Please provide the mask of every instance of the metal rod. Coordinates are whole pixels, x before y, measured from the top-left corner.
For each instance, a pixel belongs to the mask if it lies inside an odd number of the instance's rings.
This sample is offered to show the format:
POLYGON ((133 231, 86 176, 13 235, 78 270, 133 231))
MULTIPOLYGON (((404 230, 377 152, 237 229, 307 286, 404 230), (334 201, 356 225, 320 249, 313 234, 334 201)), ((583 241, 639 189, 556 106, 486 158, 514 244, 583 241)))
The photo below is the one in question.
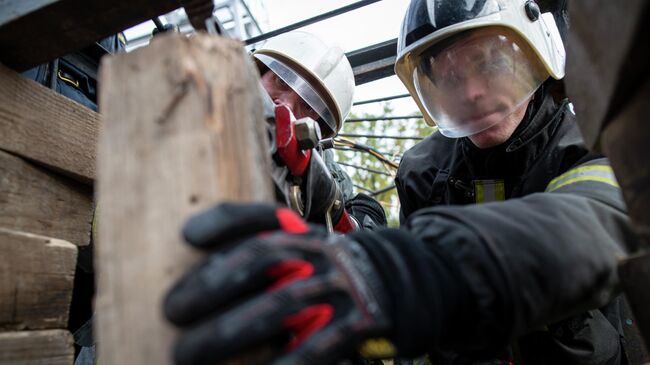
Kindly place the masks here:
POLYGON ((384 117, 362 118, 357 118, 347 119, 346 118, 345 123, 368 122, 382 121, 397 120, 420 119, 424 117, 421 115, 414 115, 412 116, 394 116, 384 117))
POLYGON ((384 188, 374 191, 373 190, 370 194, 371 196, 375 196, 389 191, 395 188, 396 187, 395 184, 392 184, 384 188))
POLYGON ((380 135, 358 134, 350 134, 340 133, 337 135, 342 137, 363 138, 378 138, 376 139, 384 138, 388 139, 407 140, 423 140, 424 138, 425 137, 405 136, 400 136, 380 135))
POLYGON ((361 105, 378 102, 387 101, 401 98, 408 97, 411 95, 409 94, 400 94, 402 95, 397 95, 369 100, 361 101, 353 103, 353 106, 361 105))
POLYGON ((252 14, 249 7, 248 6, 244 0, 240 0, 241 3, 247 13, 249 18, 253 24, 260 34, 262 33, 262 30, 258 23, 256 19, 252 14))
POLYGON ((244 41, 247 46, 287 32, 327 19, 353 10, 379 1, 381 0, 363 0, 357 2, 311 18, 306 19, 290 25, 248 39, 244 41))
POLYGON ((160 32, 164 32, 165 30, 165 28, 161 21, 159 17, 155 17, 151 19, 154 23, 156 27, 160 32))
POLYGON ((353 184, 354 187, 360 190, 367 191, 365 192, 371 193, 374 191, 372 190, 371 190, 356 184, 353 184))
POLYGON ((366 171, 377 174, 388 176, 393 176, 388 173, 381 171, 368 168, 356 165, 346 163, 339 161, 337 161, 337 164, 354 168, 366 171))
MULTIPOLYGON (((343 147, 334 147, 335 150, 346 151, 358 152, 362 152, 369 153, 368 151, 361 149, 357 148, 343 147)), ((401 154, 381 153, 383 152, 377 151, 375 151, 382 155, 387 156, 385 155, 392 156, 393 156, 399 159, 401 156, 401 154)))

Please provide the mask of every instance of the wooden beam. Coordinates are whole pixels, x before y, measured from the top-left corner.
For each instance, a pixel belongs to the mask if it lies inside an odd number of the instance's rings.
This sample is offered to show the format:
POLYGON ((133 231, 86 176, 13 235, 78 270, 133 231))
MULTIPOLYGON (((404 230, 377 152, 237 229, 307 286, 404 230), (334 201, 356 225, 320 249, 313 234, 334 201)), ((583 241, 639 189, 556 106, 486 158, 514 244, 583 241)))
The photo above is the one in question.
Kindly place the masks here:
POLYGON ((46 330, 42 331, 6 332, 0 334, 0 364, 25 365, 70 365, 73 363, 74 351, 72 335, 66 330, 46 330))
POLYGON ((95 153, 99 118, 97 113, 37 83, 27 79, 0 64, 0 137, 0 149, 22 156, 61 172, 80 181, 88 183, 94 178, 95 168, 95 153))
POLYGON ((0 227, 52 237, 65 240, 79 246, 85 245, 89 243, 93 208, 91 187, 51 172, 10 154, 0 151, 0 227))
POLYGON ((68 315, 72 294, 77 254, 77 247, 66 241, 0 228, 0 330, 12 330, 66 328, 68 324, 68 315))
POLYGON ((0 17, 0 62, 18 71, 25 70, 52 59, 87 46, 98 40, 117 33, 151 18, 172 11, 180 6, 177 0, 36 0, 29 1, 21 0, 2 0, 0 4, 0 14, 7 15, 0 17))
POLYGON ((171 33, 154 40, 151 45, 128 54, 118 55, 104 59, 100 74, 100 101, 103 119, 98 156, 98 195, 101 217, 95 262, 98 270, 98 296, 96 304, 99 358, 106 364, 169 364, 175 329, 162 319, 161 300, 172 283, 200 257, 182 242, 179 231, 189 215, 221 201, 272 201, 273 191, 268 167, 267 138, 256 70, 240 42, 204 35, 189 38, 171 33))

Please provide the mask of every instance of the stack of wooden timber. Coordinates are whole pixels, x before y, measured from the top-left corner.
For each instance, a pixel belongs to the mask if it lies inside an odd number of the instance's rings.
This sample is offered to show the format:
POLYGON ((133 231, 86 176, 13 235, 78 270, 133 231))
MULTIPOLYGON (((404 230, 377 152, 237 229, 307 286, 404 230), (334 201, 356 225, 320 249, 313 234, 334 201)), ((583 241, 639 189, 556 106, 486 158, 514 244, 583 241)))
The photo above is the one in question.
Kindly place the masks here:
POLYGON ((23 78, 12 70, 0 65, 0 164, 0 364, 72 364, 74 353, 72 334, 67 330, 78 248, 89 244, 93 207, 92 185, 98 124, 98 117, 96 113, 34 82, 23 78))

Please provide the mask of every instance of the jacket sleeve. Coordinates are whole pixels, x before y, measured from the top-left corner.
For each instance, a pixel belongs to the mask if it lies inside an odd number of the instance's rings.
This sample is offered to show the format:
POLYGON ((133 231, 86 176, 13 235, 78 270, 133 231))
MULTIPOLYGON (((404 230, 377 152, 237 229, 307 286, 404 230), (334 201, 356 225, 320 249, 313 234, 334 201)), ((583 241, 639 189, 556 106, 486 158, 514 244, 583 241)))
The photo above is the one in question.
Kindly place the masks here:
POLYGON ((629 224, 620 190, 606 159, 596 159, 573 168, 550 182, 545 192, 507 201, 477 205, 437 207, 424 209, 411 214, 405 226, 419 243, 422 251, 438 251, 458 269, 459 278, 468 289, 475 306, 465 317, 472 318, 471 328, 463 331, 462 344, 449 344, 453 348, 475 349, 504 344, 512 337, 534 328, 604 304, 617 292, 617 264, 637 242, 629 224))
POLYGON ((345 202, 345 208, 359 224, 359 228, 366 230, 373 230, 387 226, 387 219, 383 207, 373 198, 363 193, 359 193, 345 202))

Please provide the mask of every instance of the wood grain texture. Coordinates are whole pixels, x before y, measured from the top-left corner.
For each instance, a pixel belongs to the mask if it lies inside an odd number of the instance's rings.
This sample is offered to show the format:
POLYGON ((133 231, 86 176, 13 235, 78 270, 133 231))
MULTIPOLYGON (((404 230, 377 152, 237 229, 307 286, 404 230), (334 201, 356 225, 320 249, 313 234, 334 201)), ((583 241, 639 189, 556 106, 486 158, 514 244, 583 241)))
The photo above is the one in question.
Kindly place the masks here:
POLYGON ((92 216, 92 189, 88 186, 42 168, 10 154, 0 151, 0 227, 52 237, 64 240, 80 246, 89 244, 92 216))
POLYGON ((77 254, 77 247, 66 241, 0 228, 0 330, 24 330, 60 328, 66 328, 72 293, 77 254))
POLYGON ((98 296, 96 304, 99 357, 107 364, 169 364, 175 330, 161 317, 162 298, 172 283, 201 256, 182 243, 179 230, 189 215, 221 201, 273 201, 266 151, 267 142, 256 70, 239 42, 205 35, 188 38, 171 34, 154 39, 151 45, 128 54, 118 55, 104 59, 101 74, 100 107, 103 119, 98 156, 98 194, 101 216, 96 254, 98 274, 98 296))
POLYGON ((91 110, 35 82, 24 78, 10 69, 0 65, 0 135, 0 149, 19 155, 59 171, 88 184, 95 177, 95 156, 99 115, 91 110))
POLYGON ((46 330, 42 331, 0 332, 0 364, 23 365, 73 365, 74 350, 72 335, 66 330, 46 330))

